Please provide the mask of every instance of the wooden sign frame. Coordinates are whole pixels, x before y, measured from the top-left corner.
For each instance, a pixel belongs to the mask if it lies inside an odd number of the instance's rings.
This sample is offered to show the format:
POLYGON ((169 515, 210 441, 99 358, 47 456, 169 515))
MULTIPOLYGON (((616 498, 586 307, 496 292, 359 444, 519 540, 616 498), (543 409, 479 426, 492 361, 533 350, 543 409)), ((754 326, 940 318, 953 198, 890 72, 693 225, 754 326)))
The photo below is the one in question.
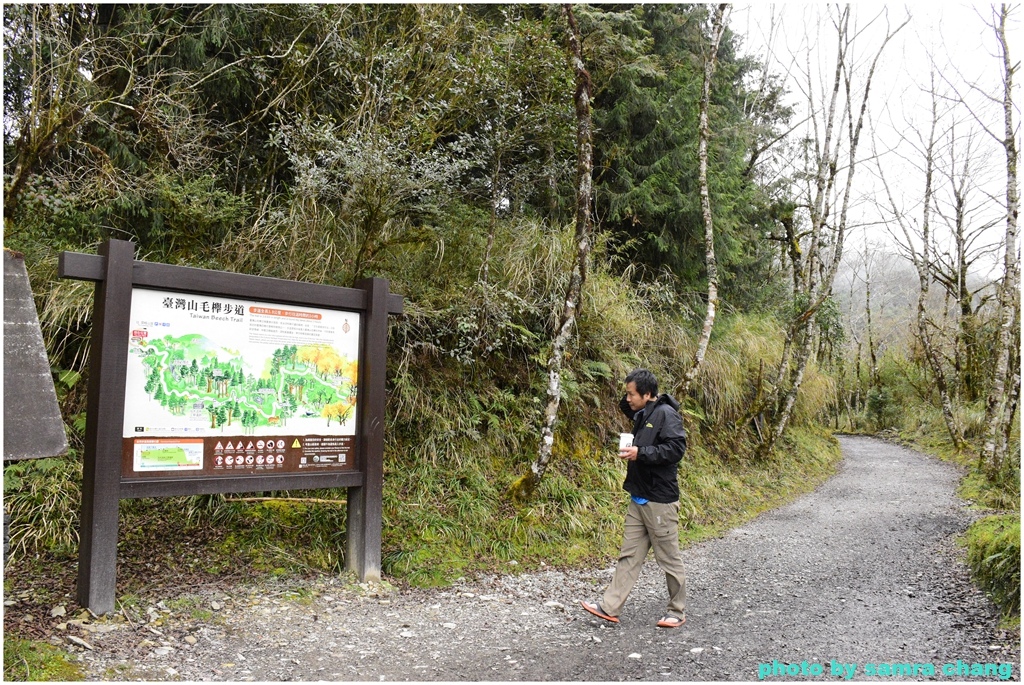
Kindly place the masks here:
POLYGON ((98 256, 64 251, 59 258, 60 277, 96 282, 90 358, 83 479, 77 599, 97 615, 113 611, 115 603, 119 500, 130 498, 297 489, 348 487, 348 510, 346 567, 364 581, 380 579, 385 388, 388 315, 402 313, 403 297, 390 293, 387 279, 363 279, 354 289, 134 260, 134 245, 131 241, 110 240, 101 245, 98 256), (122 474, 122 447, 132 290, 137 287, 313 307, 359 313, 361 317, 354 469, 302 473, 275 473, 209 477, 178 474, 132 478, 122 474))

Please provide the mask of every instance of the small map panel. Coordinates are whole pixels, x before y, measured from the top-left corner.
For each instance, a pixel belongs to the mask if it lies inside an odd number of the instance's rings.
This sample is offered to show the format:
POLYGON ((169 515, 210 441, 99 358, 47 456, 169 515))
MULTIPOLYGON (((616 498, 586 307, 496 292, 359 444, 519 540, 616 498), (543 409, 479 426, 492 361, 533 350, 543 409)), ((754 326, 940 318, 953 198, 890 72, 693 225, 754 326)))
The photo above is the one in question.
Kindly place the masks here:
POLYGON ((167 439, 139 439, 134 442, 134 471, 176 471, 201 470, 203 467, 204 439, 183 440, 167 439))

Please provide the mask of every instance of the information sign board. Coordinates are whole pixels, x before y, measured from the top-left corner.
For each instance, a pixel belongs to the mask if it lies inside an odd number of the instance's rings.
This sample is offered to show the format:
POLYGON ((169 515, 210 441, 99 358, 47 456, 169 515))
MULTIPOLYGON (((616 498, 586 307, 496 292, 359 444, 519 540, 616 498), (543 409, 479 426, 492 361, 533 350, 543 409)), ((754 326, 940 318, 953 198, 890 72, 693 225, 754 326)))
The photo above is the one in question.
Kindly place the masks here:
POLYGON ((346 566, 364 581, 380 578, 385 390, 388 315, 402 313, 402 297, 390 293, 387 280, 368 277, 347 288, 133 260, 133 243, 109 239, 96 255, 62 252, 58 267, 61 277, 96 281, 83 467, 77 598, 97 615, 114 610, 119 501, 125 498, 347 487, 346 566))
POLYGON ((182 292, 134 288, 132 292, 122 443, 122 477, 127 478, 169 475, 221 477, 353 469, 357 427, 360 313, 220 297, 205 297, 182 292))

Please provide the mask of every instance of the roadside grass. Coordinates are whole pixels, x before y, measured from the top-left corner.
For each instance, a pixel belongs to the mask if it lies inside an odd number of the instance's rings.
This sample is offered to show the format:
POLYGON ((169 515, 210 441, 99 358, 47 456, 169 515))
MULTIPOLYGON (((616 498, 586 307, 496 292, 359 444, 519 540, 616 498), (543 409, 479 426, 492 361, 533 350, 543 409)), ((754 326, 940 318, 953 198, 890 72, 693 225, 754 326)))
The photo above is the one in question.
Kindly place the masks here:
POLYGON ((71 682, 84 680, 84 672, 68 653, 61 649, 42 641, 23 639, 7 635, 5 630, 3 647, 4 657, 4 682, 48 681, 71 682))
POLYGON ((1003 613, 1003 620, 1019 629, 1020 622, 1021 561, 1020 552, 1021 547, 1020 514, 1010 514, 989 516, 974 523, 962 537, 967 550, 967 561, 977 581, 1003 613))
POLYGON ((42 545, 59 553, 71 555, 77 547, 78 518, 81 501, 81 485, 82 466, 76 452, 71 451, 67 456, 15 462, 5 466, 3 479, 5 512, 10 514, 10 556, 18 556, 30 553, 42 545))
MULTIPOLYGON (((455 441, 455 448, 428 457, 389 450, 386 459, 382 572, 398 581, 417 586, 445 585, 470 574, 607 563, 617 553, 625 507, 624 464, 614 456, 611 437, 619 426, 604 425, 605 441, 592 426, 608 417, 593 409, 574 416, 575 431, 560 431, 553 462, 534 497, 516 504, 506 491, 532 457, 526 450, 510 458, 500 454, 502 431, 455 441)), ((345 559, 346 491, 258 493, 259 497, 279 497, 270 501, 241 497, 145 499, 121 502, 118 593, 121 598, 174 597, 184 587, 251 576, 304 576, 343 572, 345 559)), ((680 469, 682 511, 681 540, 686 544, 711 537, 813 488, 834 471, 839 454, 836 442, 824 430, 796 426, 772 458, 761 463, 754 459, 751 435, 707 438, 698 430, 691 431, 689 452, 680 469)), ((52 564, 72 565, 76 556, 63 544, 48 547, 38 540, 32 552, 52 564)), ((22 553, 8 561, 9 578, 20 587, 28 566, 22 553)), ((511 437, 527 448, 525 437, 511 437)))
MULTIPOLYGON (((610 450, 586 435, 577 435, 570 450, 566 441, 555 441, 556 458, 533 498, 514 506, 497 490, 459 489, 459 483, 474 480, 466 465, 446 472, 445 478, 431 477, 431 469, 411 469, 385 495, 384 571, 413 585, 428 586, 443 585, 475 572, 525 571, 541 568, 608 564, 617 554, 627 496, 621 488, 626 469, 610 450)), ((680 469, 681 509, 680 537, 684 545, 711 538, 813 489, 834 473, 839 459, 838 443, 823 430, 796 428, 774 458, 762 463, 749 458, 750 451, 738 452, 713 443, 692 445, 680 469)), ((476 473, 476 479, 511 482, 516 472, 503 467, 497 474, 476 473)))

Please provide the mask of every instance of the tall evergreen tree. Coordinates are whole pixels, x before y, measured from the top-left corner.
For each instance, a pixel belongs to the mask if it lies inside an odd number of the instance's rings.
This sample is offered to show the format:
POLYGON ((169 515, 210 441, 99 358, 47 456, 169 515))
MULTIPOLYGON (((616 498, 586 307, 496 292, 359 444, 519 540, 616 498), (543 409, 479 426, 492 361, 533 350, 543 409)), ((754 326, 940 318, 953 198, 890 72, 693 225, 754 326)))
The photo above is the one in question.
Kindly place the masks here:
MULTIPOLYGON (((627 258, 647 266, 655 277, 665 269, 679 278, 681 290, 703 290, 704 221, 701 210, 697 151, 698 109, 703 77, 702 34, 711 17, 704 5, 651 5, 635 10, 640 14, 644 52, 603 72, 599 63, 594 72, 595 83, 604 84, 595 98, 595 188, 598 218, 619 244, 633 243, 627 258)), ((768 281, 773 255, 755 218, 765 201, 747 168, 753 159, 754 128, 744 107, 749 91, 745 81, 758 65, 737 55, 737 37, 726 28, 718 53, 710 102, 709 189, 713 198, 716 245, 723 297, 734 306, 755 302, 759 289, 746 284, 768 281)), ((761 99, 761 107, 773 112, 762 117, 768 130, 785 121, 788 114, 776 100, 761 99)))

